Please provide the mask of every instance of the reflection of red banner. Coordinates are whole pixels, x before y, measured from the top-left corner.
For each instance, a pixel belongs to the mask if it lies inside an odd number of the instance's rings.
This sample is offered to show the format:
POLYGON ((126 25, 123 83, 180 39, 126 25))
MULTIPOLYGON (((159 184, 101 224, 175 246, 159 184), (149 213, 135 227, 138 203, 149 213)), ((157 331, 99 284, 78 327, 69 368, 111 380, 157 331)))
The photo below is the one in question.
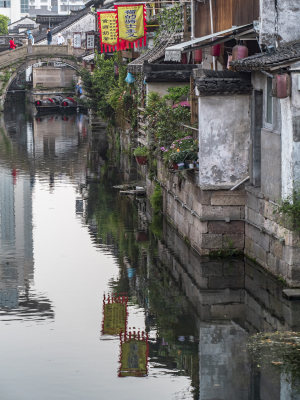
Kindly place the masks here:
POLYGON ((101 53, 104 51, 107 52, 107 51, 111 52, 116 50, 117 40, 117 24, 116 17, 117 15, 115 10, 105 10, 97 12, 98 18, 98 23, 100 35, 101 53))
POLYGON ((119 377, 133 376, 138 377, 143 377, 147 375, 148 369, 148 356, 149 352, 148 335, 143 332, 138 331, 137 333, 129 331, 128 337, 125 332, 124 334, 120 334, 120 349, 121 347, 120 362, 119 377))
POLYGON ((115 7, 117 15, 117 33, 118 49, 124 50, 130 46, 133 48, 135 43, 136 47, 146 45, 146 8, 144 3, 126 3, 124 4, 115 4, 114 8, 115 7))
POLYGON ((123 332, 126 332, 127 324, 127 308, 128 296, 107 296, 107 300, 104 294, 103 305, 103 315, 102 334, 113 335, 118 335, 123 332))

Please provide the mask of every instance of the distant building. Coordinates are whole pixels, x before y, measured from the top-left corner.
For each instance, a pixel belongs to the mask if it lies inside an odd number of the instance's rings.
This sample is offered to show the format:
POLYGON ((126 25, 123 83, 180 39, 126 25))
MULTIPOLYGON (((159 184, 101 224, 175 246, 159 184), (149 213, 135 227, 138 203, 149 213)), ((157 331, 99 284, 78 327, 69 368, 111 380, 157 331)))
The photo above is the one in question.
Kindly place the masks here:
POLYGON ((26 16, 10 24, 8 27, 9 34, 19 34, 26 33, 28 29, 29 30, 33 31, 38 29, 39 28, 39 24, 34 20, 33 19, 26 16))
POLYGON ((36 16, 40 14, 47 15, 47 14, 52 15, 60 15, 69 14, 73 11, 76 11, 84 8, 85 4, 83 0, 29 0, 29 16, 36 16))
POLYGON ((4 15, 8 17, 11 23, 12 23, 19 20, 27 15, 29 10, 29 0, 20 0, 22 1, 14 0, 0 0, 0 14, 4 15))

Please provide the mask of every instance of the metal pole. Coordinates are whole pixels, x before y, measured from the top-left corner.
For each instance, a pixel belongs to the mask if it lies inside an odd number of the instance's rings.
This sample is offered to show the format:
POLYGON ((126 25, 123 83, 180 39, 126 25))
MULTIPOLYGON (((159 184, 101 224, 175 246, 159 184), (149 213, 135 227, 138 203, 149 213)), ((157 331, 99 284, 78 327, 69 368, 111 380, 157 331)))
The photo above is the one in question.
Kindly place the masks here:
MULTIPOLYGON (((212 1, 213 0, 210 0, 209 7, 210 5, 210 16, 211 30, 211 34, 213 34, 214 33, 213 18, 212 1)), ((213 69, 216 70, 216 59, 214 55, 213 58, 213 69)))

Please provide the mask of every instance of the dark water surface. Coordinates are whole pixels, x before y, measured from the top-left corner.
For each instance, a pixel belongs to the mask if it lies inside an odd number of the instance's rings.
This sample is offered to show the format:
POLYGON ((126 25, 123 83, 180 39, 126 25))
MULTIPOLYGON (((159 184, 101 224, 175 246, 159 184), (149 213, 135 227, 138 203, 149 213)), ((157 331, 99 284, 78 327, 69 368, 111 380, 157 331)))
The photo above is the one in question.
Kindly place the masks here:
POLYGON ((254 265, 241 259, 215 260, 201 258, 182 241, 167 223, 156 218, 149 226, 146 218, 147 206, 144 199, 132 199, 120 195, 112 186, 137 179, 136 171, 126 156, 122 157, 109 146, 104 128, 100 125, 92 132, 86 115, 52 115, 37 117, 25 110, 24 101, 14 100, 7 105, 0 131, 0 326, 1 357, 0 370, 0 400, 102 400, 179 399, 224 400, 292 400, 300 398, 298 390, 300 348, 297 333, 290 333, 287 340, 284 331, 300 331, 300 302, 289 302, 282 295, 283 285, 254 265), (274 338, 272 334, 252 339, 256 332, 284 332, 274 338))

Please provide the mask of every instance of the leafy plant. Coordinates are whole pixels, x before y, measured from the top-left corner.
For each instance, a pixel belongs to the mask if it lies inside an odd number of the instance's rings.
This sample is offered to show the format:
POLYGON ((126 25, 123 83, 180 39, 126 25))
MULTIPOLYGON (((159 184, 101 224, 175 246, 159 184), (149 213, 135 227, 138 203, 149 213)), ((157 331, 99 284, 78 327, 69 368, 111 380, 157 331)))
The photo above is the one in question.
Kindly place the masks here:
POLYGON ((285 224, 291 229, 295 231, 296 233, 300 234, 300 191, 294 191, 292 195, 288 197, 284 200, 282 202, 279 206, 275 208, 274 213, 275 214, 277 213, 281 215, 285 224))
POLYGON ((8 34, 8 26, 9 18, 1 14, 0 15, 0 34, 3 35, 8 34))
POLYGON ((163 199, 162 190, 159 184, 156 184, 152 196, 150 197, 150 201, 154 214, 157 214, 161 212, 162 210, 163 199))
POLYGON ((133 153, 135 157, 136 156, 147 156, 148 154, 148 148, 145 146, 140 146, 136 148, 133 153))
POLYGON ((189 94, 190 89, 188 85, 181 87, 174 87, 168 88, 168 95, 165 95, 165 98, 173 101, 173 105, 175 103, 178 103, 181 99, 183 97, 187 97, 189 94))

